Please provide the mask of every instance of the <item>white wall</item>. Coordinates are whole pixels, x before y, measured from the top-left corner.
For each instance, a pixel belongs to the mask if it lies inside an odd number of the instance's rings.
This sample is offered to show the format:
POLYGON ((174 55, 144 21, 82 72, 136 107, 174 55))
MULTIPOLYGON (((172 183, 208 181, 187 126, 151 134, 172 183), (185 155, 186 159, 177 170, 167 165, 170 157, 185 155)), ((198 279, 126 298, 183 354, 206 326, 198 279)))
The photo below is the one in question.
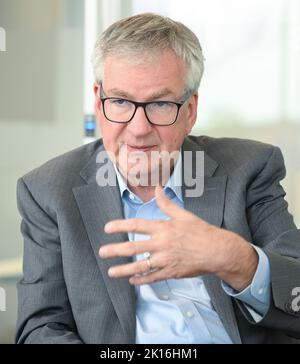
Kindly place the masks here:
POLYGON ((0 0, 0 23, 5 27, 7 34, 7 51, 0 53, 0 165, 1 174, 0 185, 1 196, 0 219, 0 258, 6 258, 13 257, 21 252, 21 238, 19 232, 19 219, 15 203, 15 192, 17 178, 51 158, 63 152, 80 145, 82 140, 83 114, 82 108, 83 102, 83 64, 83 32, 81 15, 82 1, 78 0, 72 2, 73 7, 79 8, 79 16, 73 12, 74 20, 70 16, 68 5, 71 1, 51 0, 42 0, 43 6, 39 6, 40 1, 34 0, 26 0, 26 10, 21 8, 19 0, 0 0), (50 16, 45 23, 39 16, 44 17, 46 12, 50 16))
MULTIPOLYGON (((16 205, 16 182, 19 177, 53 157, 81 145, 83 133, 83 0, 0 0, 0 26, 5 28, 7 36, 6 52, 0 52, 0 203, 0 260, 21 256, 23 243, 19 228, 20 220, 16 205)), ((4 281, 0 279, 0 285, 7 289, 7 312, 0 312, 0 342, 11 342, 16 316, 16 300, 15 281, 4 281)))

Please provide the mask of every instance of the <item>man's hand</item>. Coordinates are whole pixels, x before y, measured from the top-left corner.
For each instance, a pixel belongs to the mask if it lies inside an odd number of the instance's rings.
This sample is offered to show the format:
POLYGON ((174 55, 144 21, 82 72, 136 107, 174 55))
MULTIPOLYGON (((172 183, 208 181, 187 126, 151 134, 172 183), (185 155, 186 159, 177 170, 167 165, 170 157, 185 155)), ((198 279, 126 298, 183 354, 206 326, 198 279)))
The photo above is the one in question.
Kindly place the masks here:
POLYGON ((110 221, 105 227, 105 233, 111 233, 130 232, 146 234, 150 236, 149 240, 133 242, 116 243, 104 246, 100 249, 99 254, 101 258, 130 257, 150 251, 151 267, 156 268, 149 271, 149 265, 146 260, 137 261, 132 263, 113 267, 109 269, 108 275, 115 278, 130 277, 130 284, 147 284, 162 280, 192 277, 210 273, 218 276, 237 291, 241 291, 250 284, 256 271, 259 257, 253 247, 237 234, 211 225, 201 219, 190 212, 181 208, 167 198, 161 187, 157 187, 155 192, 157 204, 161 210, 172 219, 166 221, 162 220, 131 219, 110 221))

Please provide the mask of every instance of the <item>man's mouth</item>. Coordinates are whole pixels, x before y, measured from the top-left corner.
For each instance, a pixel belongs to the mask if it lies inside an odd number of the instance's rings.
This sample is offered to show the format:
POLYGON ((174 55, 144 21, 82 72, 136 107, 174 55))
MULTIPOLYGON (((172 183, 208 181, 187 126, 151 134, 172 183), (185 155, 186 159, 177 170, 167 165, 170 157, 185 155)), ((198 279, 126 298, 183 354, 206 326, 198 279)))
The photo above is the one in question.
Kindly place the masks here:
POLYGON ((153 150, 158 146, 156 145, 150 145, 152 146, 148 145, 141 146, 131 145, 127 144, 127 150, 130 152, 135 152, 139 151, 141 152, 145 152, 153 150))

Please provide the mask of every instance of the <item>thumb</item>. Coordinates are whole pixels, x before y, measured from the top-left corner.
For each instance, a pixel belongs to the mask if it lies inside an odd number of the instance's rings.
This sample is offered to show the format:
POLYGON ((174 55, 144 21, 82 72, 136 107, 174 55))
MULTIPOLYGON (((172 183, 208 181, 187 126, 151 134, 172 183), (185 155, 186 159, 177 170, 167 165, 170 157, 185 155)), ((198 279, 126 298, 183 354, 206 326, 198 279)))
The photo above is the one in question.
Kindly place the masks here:
POLYGON ((160 185, 158 185, 155 190, 155 195, 157 204, 161 211, 163 212, 170 217, 175 219, 182 218, 187 216, 188 212, 183 209, 169 199, 166 195, 163 189, 160 185))

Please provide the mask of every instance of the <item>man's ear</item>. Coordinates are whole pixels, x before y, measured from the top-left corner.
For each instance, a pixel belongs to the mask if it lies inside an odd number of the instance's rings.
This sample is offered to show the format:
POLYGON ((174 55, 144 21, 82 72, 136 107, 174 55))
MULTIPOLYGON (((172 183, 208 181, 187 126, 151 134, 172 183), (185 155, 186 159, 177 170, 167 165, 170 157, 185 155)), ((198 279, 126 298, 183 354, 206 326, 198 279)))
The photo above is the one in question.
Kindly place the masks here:
POLYGON ((190 134, 190 133, 196 122, 197 118, 198 100, 198 93, 196 93, 192 95, 188 102, 188 111, 187 130, 187 135, 190 134))
POLYGON ((98 84, 96 83, 95 82, 93 87, 95 98, 94 106, 95 110, 95 114, 99 120, 100 111, 102 106, 101 107, 101 102, 99 92, 99 88, 100 88, 98 84))
POLYGON ((99 85, 95 82, 93 86, 95 96, 99 95, 99 85))

